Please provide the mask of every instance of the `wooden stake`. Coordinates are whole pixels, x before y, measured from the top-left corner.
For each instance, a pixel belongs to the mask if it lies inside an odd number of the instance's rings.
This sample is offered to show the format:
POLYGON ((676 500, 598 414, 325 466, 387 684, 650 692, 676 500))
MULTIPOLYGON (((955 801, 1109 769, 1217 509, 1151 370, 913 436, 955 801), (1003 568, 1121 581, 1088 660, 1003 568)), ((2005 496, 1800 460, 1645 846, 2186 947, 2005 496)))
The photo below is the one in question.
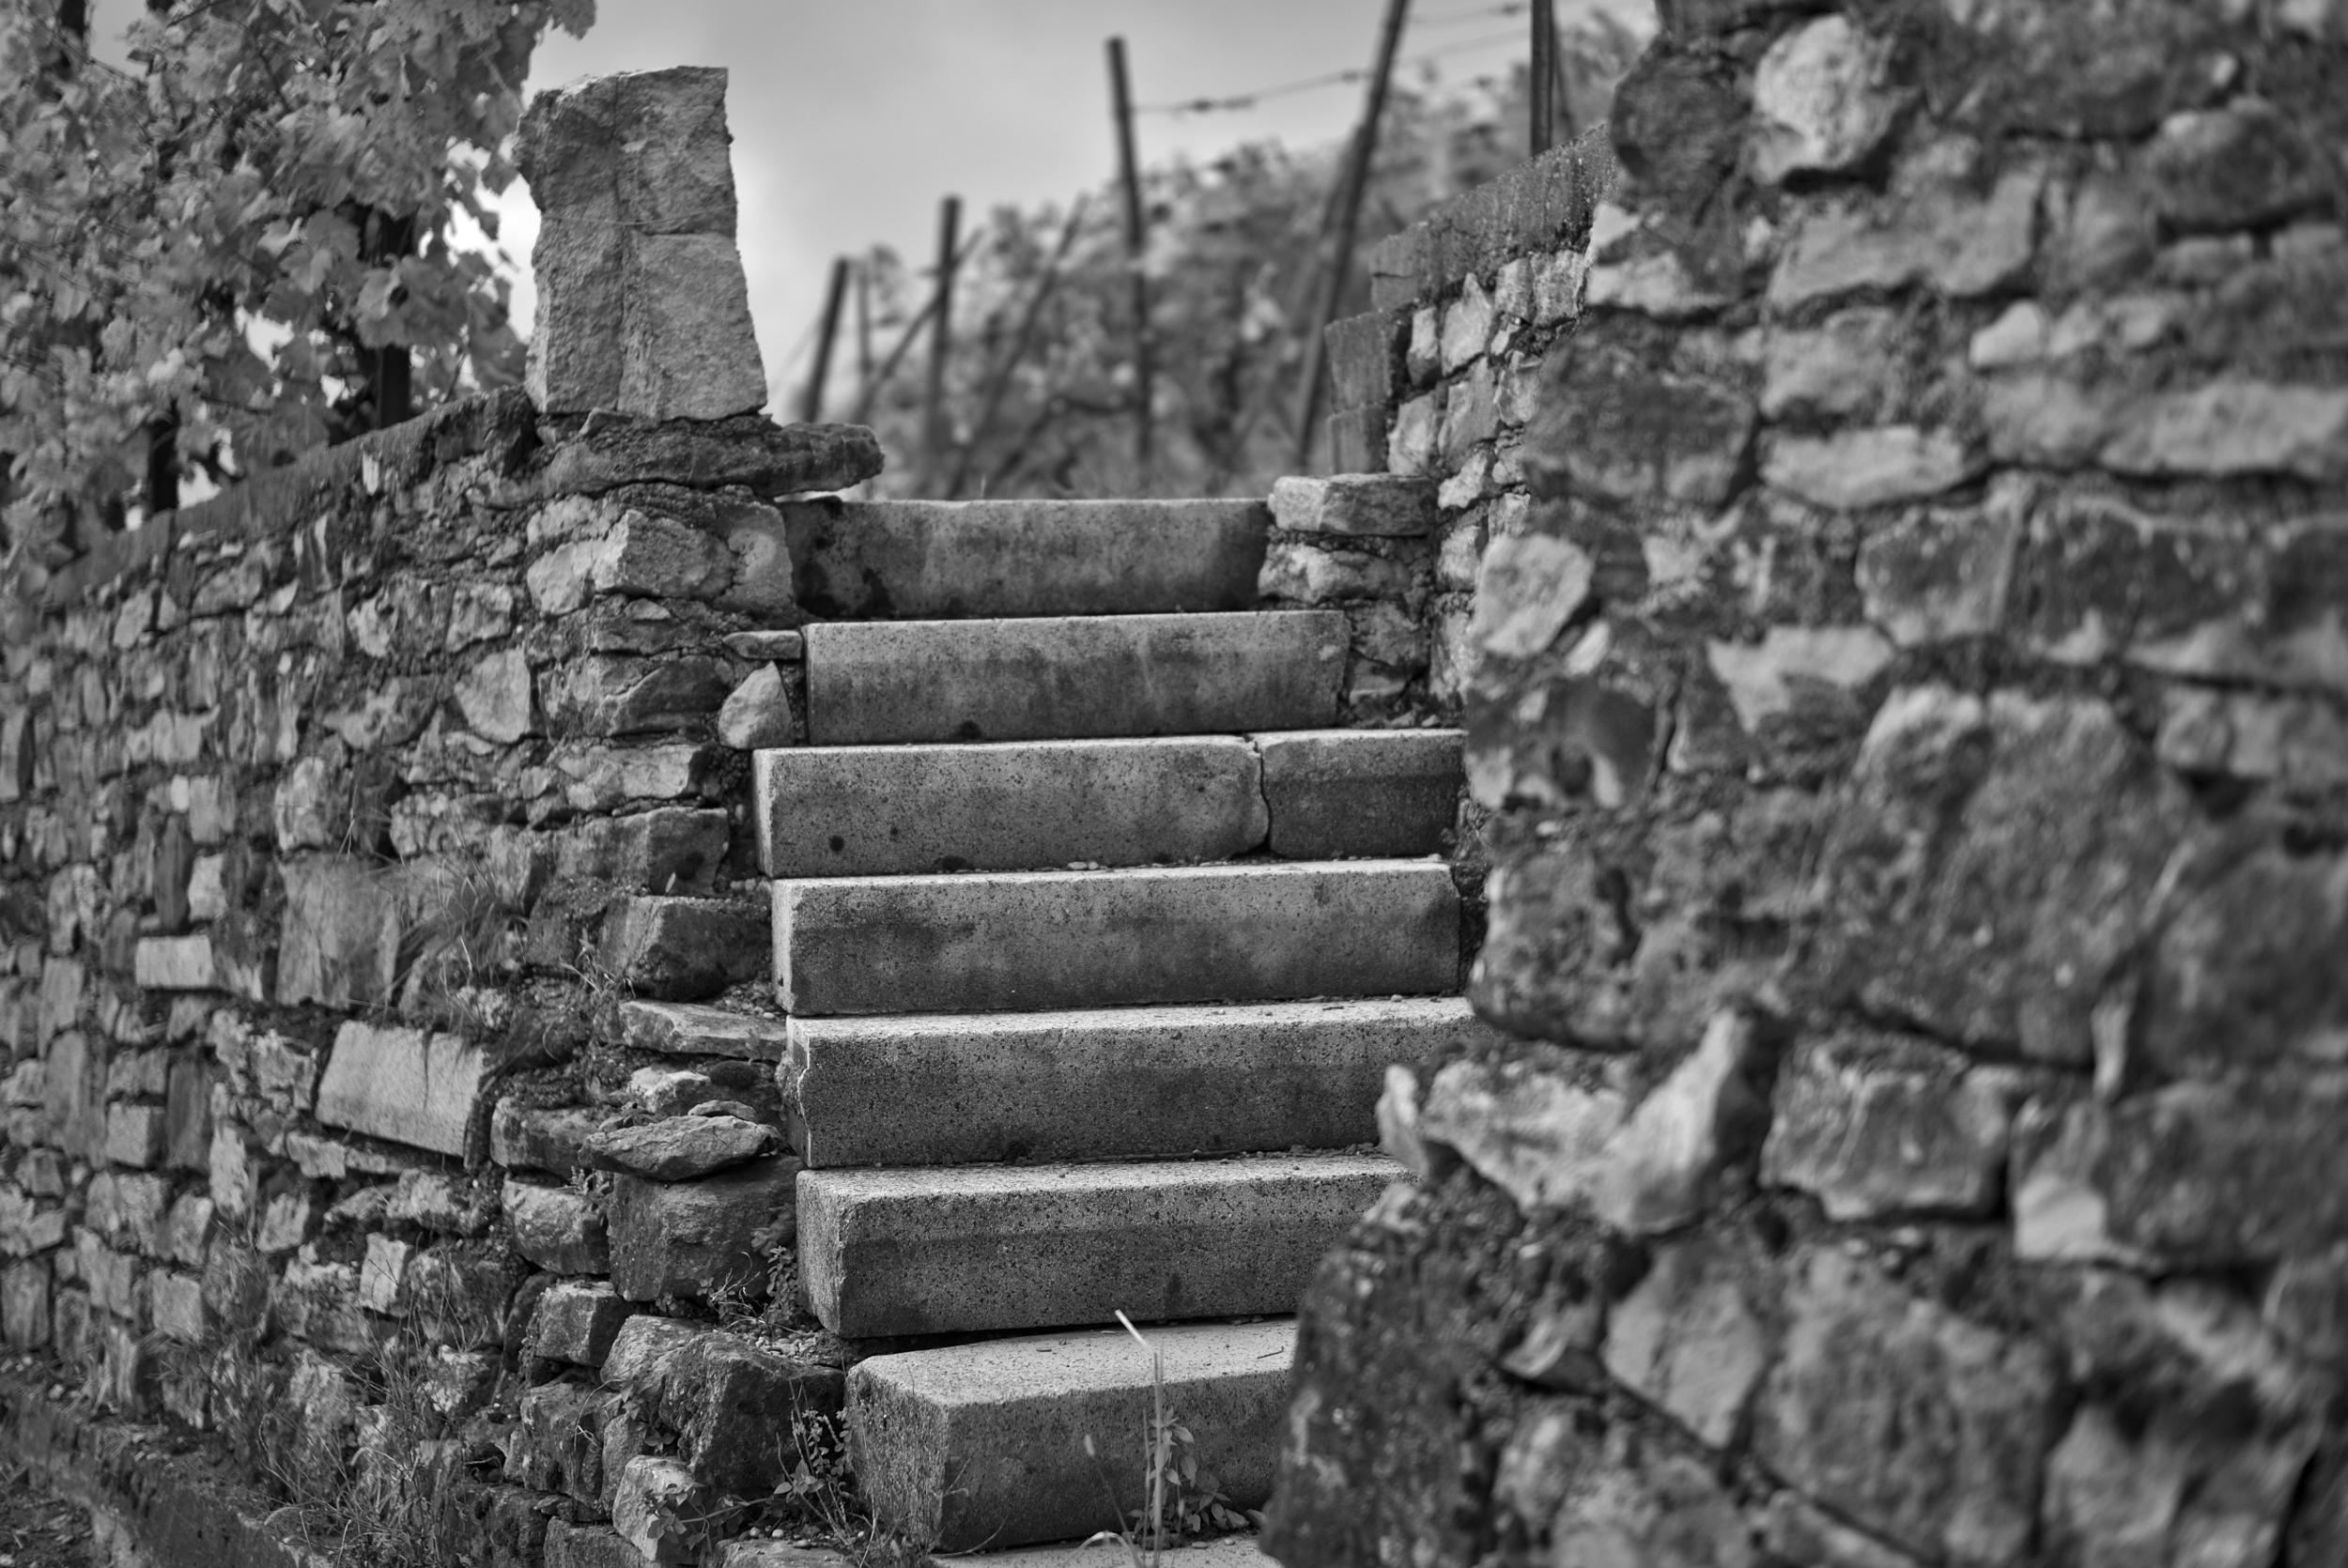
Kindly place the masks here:
POLYGON ((1131 285, 1132 343, 1136 474, 1137 489, 1147 494, 1154 467, 1152 414, 1153 351, 1148 286, 1144 267, 1148 240, 1147 223, 1138 172, 1131 96, 1124 39, 1111 37, 1106 44, 1113 115, 1118 142, 1131 285))
MULTIPOLYGON (((892 380, 906 356, 929 325, 937 306, 937 296, 934 293, 906 325, 902 335, 861 392, 849 423, 867 423, 880 393, 892 380)), ((956 259, 957 268, 974 253, 983 235, 982 230, 965 240, 956 259)))
POLYGON ((1351 270, 1361 214, 1396 56, 1407 19, 1408 0, 1388 0, 1362 121, 1352 146, 1333 258, 1324 278, 1320 305, 1311 321, 1305 371, 1297 401, 1295 462, 1300 470, 1310 467, 1326 378, 1326 331, 1337 315, 1351 270))
POLYGON ((945 460, 948 438, 945 401, 945 378, 951 344, 951 298, 959 256, 958 241, 961 206, 958 196, 949 195, 941 203, 936 285, 934 296, 931 350, 923 414, 922 491, 935 490, 945 460))
POLYGON ((872 382, 874 369, 873 325, 871 304, 871 261, 868 255, 857 259, 855 273, 855 294, 858 376, 858 396, 860 401, 872 382))
POLYGON ((1072 207, 1063 230, 1016 328, 1007 352, 990 379, 967 439, 961 447, 946 499, 959 499, 967 484, 980 444, 991 430, 1013 374, 1028 349, 1085 216, 1086 200, 1080 195, 1072 207))
POLYGON ((802 423, 814 423, 821 420, 826 384, 847 285, 850 263, 843 255, 835 259, 819 330, 813 367, 804 393, 801 414, 802 423))
POLYGON ((1552 148, 1554 130, 1557 38, 1554 23, 1552 0, 1531 0, 1531 55, 1528 86, 1529 131, 1527 157, 1537 158, 1552 148))

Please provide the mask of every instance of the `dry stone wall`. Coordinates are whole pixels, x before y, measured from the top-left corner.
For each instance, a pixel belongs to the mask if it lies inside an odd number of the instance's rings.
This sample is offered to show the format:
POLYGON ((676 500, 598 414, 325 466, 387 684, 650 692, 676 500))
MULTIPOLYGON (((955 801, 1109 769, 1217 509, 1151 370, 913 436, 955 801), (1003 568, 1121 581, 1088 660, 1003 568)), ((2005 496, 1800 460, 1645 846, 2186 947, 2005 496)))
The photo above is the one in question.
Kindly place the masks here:
MULTIPOLYGON (((793 1176, 774 1074, 782 1032, 765 988, 768 920, 748 810, 749 751, 802 738, 799 611, 782 499, 853 486, 880 468, 870 431, 677 416, 662 393, 638 411, 547 412, 518 391, 484 398, 309 458, 123 535, 55 575, 7 584, 0 698, 0 1341, 55 1358, 98 1410, 203 1430, 327 1531, 387 1530, 447 1560, 514 1568, 684 1559, 769 1493, 842 1391, 837 1345, 734 1333, 790 1272, 793 1176), (714 1016, 684 1005, 740 986, 738 1009, 714 1016)), ((620 83, 651 134, 564 121, 621 89, 600 83, 533 108, 534 158, 547 159, 551 120, 579 157, 688 166, 732 226, 718 76, 673 71, 620 83)), ((135 1449, 89 1426, 67 1445, 127 1474, 135 1449)), ((556 278, 550 347, 583 331, 556 278)))
POLYGON ((1333 412, 1325 422, 1336 481, 1281 480, 1272 498, 1276 525, 1261 586, 1268 600, 1289 606, 1345 608, 1355 624, 1348 699, 1366 720, 1410 715, 1456 722, 1471 664, 1467 630, 1477 561, 1486 539, 1522 530, 1530 507, 1522 443, 1545 355, 1581 312, 1584 247, 1594 207, 1614 175, 1602 131, 1513 170, 1374 248, 1368 258, 1374 309, 1333 325, 1326 338, 1333 412))
POLYGON ((2348 1560, 2348 1426, 2340 1398, 2348 1239, 2339 1139, 2348 991, 2348 9, 2320 1, 1800 5, 1680 0, 1616 100, 1621 184, 1590 223, 1583 314, 1548 350, 1519 461, 1535 498, 1524 524, 1482 546, 1465 656, 1470 792, 1488 811, 1490 927, 1471 994, 1516 1040, 1393 1078, 1381 1115, 1388 1147, 1415 1167, 1323 1267, 1308 1302, 1271 1550, 1288 1565, 1635 1563, 1661 1568, 2089 1568, 2182 1563, 2316 1568, 2348 1560))

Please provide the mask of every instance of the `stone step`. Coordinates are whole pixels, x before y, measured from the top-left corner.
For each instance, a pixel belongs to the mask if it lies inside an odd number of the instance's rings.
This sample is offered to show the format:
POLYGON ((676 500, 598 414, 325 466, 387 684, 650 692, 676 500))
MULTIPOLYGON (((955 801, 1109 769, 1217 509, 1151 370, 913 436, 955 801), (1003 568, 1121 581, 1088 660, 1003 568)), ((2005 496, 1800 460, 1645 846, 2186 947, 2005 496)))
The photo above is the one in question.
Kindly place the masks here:
POLYGON ((1456 729, 1422 730, 1332 730, 1263 734, 1256 737, 1270 820, 1268 849, 1283 858, 1312 859, 1344 856, 1415 856, 1444 853, 1455 826, 1462 781, 1463 732, 1456 729))
POLYGON ((1043 1328, 1111 1322, 1118 1311, 1149 1321, 1292 1312, 1321 1254, 1341 1238, 1403 1168, 1381 1155, 1287 1155, 1197 1161, 976 1166, 803 1173, 796 1192, 801 1293, 825 1328, 850 1338, 1043 1328))
POLYGON ((796 1016, 954 1011, 1043 1010, 1111 1006, 1452 992, 1457 988, 1459 900, 1446 867, 1434 861, 1369 861, 776 881, 773 885, 774 975, 781 1007, 796 1016))
POLYGON ((1077 861, 1117 866, 1228 859, 1262 845, 1269 824, 1257 750, 1241 737, 1210 736, 1160 739, 1087 739, 952 746, 854 746, 768 750, 755 754, 754 794, 762 865, 774 877, 870 876, 948 870, 1059 868, 1077 861))
POLYGON ((1346 659, 1350 623, 1337 611, 1286 611, 1011 620, 835 623, 808 627, 806 659, 809 739, 817 746, 1216 733, 1318 728, 1336 722, 1346 659))
POLYGON ((972 869, 1058 869, 1076 862, 1118 866, 1224 860, 1267 845, 1282 857, 1413 856, 1441 853, 1454 825, 1461 778, 1461 733, 1451 730, 1333 730, 1256 734, 773 749, 755 754, 754 794, 762 865, 774 877, 870 876, 972 869))
POLYGON ((1272 515, 1264 501, 1222 500, 1033 500, 842 501, 828 499, 781 507, 798 603, 819 618, 843 620, 1068 616, 1251 609, 1272 515))
MULTIPOLYGON (((1151 1407, 1152 1357, 1119 1329, 1103 1331, 1006 1339, 869 1358, 848 1375, 847 1412, 851 1462, 879 1523, 948 1553, 1074 1539, 1118 1526, 1144 1502, 1142 1430, 1151 1407)), ((1260 1508, 1270 1497, 1287 1415, 1294 1325, 1282 1321, 1239 1325, 1190 1325, 1146 1331, 1162 1360, 1165 1399, 1196 1437, 1195 1456, 1239 1508, 1260 1508)))
POLYGON ((792 1020, 784 1075, 798 1151, 811 1168, 971 1164, 1014 1160, 1056 1161, 1274 1149, 1345 1147, 1376 1140, 1375 1108, 1388 1064, 1429 1062, 1494 1035, 1458 996, 1064 1011, 792 1020))
MULTIPOLYGON (((1123 1541, 1089 1538, 973 1554, 932 1554, 922 1559, 924 1568, 1132 1568, 1133 1560, 1123 1541)), ((1157 1557, 1157 1568, 1276 1568, 1276 1564, 1261 1551, 1256 1536, 1245 1533, 1191 1541, 1181 1545, 1166 1545, 1157 1557)), ((1146 1541, 1139 1543, 1148 1560, 1146 1541)), ((737 1568, 730 1560, 721 1568, 737 1568)))

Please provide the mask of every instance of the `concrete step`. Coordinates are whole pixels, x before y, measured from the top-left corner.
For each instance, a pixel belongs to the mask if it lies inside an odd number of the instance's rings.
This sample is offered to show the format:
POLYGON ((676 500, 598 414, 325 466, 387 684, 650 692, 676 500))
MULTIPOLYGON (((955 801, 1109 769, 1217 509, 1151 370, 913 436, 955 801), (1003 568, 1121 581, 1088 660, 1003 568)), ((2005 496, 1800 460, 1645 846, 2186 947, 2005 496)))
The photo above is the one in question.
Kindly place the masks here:
MULTIPOLYGON (((948 1553, 1074 1539, 1118 1526, 1143 1502, 1143 1429, 1151 1403, 1151 1358, 1121 1330, 1003 1340, 868 1358, 848 1375, 847 1413, 851 1460, 864 1493, 881 1524, 948 1553)), ((1294 1325, 1284 1321, 1241 1325, 1194 1325, 1147 1330, 1162 1360, 1165 1398, 1196 1437, 1196 1457, 1239 1508, 1260 1508, 1270 1496, 1287 1416, 1294 1325)))
POLYGON ((808 501, 782 506, 797 602, 819 618, 846 620, 1063 616, 1252 609, 1272 515, 1263 500, 991 500, 972 501, 808 501))
POLYGON ((754 794, 762 865, 774 877, 869 876, 946 870, 1061 868, 1077 861, 1117 866, 1228 859, 1263 844, 1269 826, 1258 751, 1243 738, 1213 737, 1036 741, 963 746, 851 746, 770 750, 755 754, 754 794))
POLYGON ((1269 849, 1281 857, 1309 859, 1341 856, 1413 856, 1444 853, 1455 826, 1462 780, 1463 732, 1456 730, 1336 730, 1265 734, 1253 737, 1259 755, 1270 819, 1269 849))
MULTIPOLYGON (((924 1568, 1132 1568, 1133 1560, 1123 1542, 1089 1539, 962 1555, 933 1554, 923 1558, 924 1568)), ((1276 1568, 1275 1562, 1261 1551, 1256 1536, 1244 1533, 1192 1541, 1179 1546, 1166 1545, 1159 1557, 1160 1568, 1276 1568)))
POLYGON ((1009 620, 838 623, 808 627, 806 661, 810 741, 818 746, 928 742, 1221 733, 1323 727, 1336 718, 1349 638, 1348 619, 1335 610, 1009 620))
POLYGON ((1375 1109, 1388 1064, 1428 1062, 1495 1035, 1458 996, 1012 1013, 792 1020, 783 1080, 795 1106, 793 1140, 811 1168, 1087 1160, 1349 1146, 1377 1139, 1375 1109))
POLYGON ((1024 1166, 1005 1165, 803 1173, 796 1192, 801 1293, 826 1329, 851 1338, 1109 1323, 1120 1309, 1138 1322, 1292 1312, 1320 1256, 1344 1235, 1403 1168, 1381 1155, 1296 1155, 1188 1161, 1024 1166))
POLYGON ((1457 988, 1459 900, 1445 866, 1433 861, 1371 861, 777 881, 773 885, 774 974, 781 1007, 796 1016, 953 1011, 1041 1010, 1108 1006, 1452 992, 1457 988))
POLYGON ((1413 856, 1442 853, 1455 822, 1461 777, 1461 733, 1452 730, 1337 730, 1221 736, 1065 740, 947 745, 824 746, 760 751, 755 757, 754 795, 762 865, 774 877, 869 876, 971 869, 1059 869, 1076 861, 1115 866, 1227 859, 1266 845, 1283 857, 1413 856))

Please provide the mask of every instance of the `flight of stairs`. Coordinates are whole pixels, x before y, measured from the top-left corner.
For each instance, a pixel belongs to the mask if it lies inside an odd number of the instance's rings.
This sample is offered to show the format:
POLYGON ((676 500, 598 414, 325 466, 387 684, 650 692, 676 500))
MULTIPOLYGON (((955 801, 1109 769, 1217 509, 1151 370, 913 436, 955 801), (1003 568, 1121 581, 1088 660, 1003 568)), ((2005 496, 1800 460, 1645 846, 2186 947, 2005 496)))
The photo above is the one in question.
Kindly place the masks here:
POLYGON ((1083 1538, 1140 1504, 1151 1360, 1115 1322, 1121 1310, 1163 1357, 1168 1399, 1235 1507, 1265 1502, 1285 1413, 1293 1312, 1315 1263, 1399 1172, 1376 1150, 1375 1102, 1388 1063, 1418 1060, 1477 1027, 1460 997, 1459 903, 1444 858, 1460 796, 1460 734, 1446 730, 1338 730, 1349 626, 1341 612, 1255 609, 1270 515, 1259 502, 842 504, 812 588, 850 612, 925 616, 813 623, 804 637, 809 746, 759 752, 753 780, 763 870, 772 879, 773 982, 790 1022, 782 1078, 800 1157, 797 1228, 802 1295, 826 1328, 851 1340, 890 1342, 850 1374, 847 1417, 854 1465, 879 1520, 950 1552, 1083 1538))

